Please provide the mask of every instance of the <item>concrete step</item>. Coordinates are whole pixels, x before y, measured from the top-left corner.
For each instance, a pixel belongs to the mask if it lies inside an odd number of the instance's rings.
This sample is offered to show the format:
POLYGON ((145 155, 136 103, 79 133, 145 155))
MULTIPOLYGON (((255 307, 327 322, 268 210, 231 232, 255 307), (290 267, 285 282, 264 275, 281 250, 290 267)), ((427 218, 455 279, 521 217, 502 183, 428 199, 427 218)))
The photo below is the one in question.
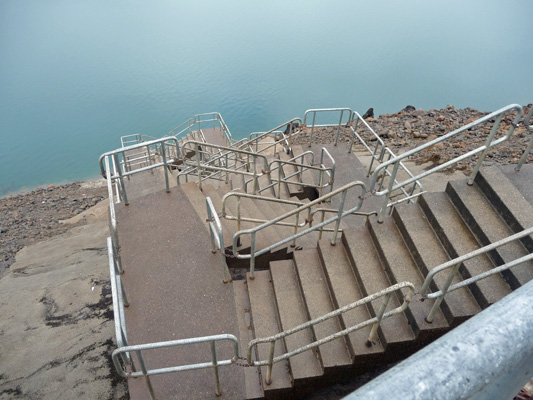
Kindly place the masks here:
MULTIPOLYGON (((281 332, 279 322, 273 286, 270 271, 255 271, 255 279, 251 280, 248 272, 247 275, 247 282, 252 313, 252 322, 255 338, 263 338, 272 336, 281 332)), ((266 385, 266 380, 267 366, 261 367, 262 385, 266 395, 270 393, 282 392, 292 387, 292 379, 290 373, 289 364, 286 360, 281 362, 274 364, 272 371, 272 381, 270 385, 266 385)), ((268 360, 269 356, 269 343, 265 343, 257 345, 257 351, 259 360, 268 360)), ((274 357, 284 354, 286 351, 285 346, 283 341, 276 341, 274 357)))
MULTIPOLYGON (((469 253, 480 248, 476 240, 454 208, 446 193, 440 192, 427 193, 419 197, 419 203, 432 227, 451 258, 455 258, 469 253)), ((482 308, 486 308, 511 292, 510 288, 504 280, 499 275, 493 275, 468 286, 482 308)), ((481 255, 464 262, 459 271, 462 277, 466 279, 492 269, 494 265, 486 255, 481 255)))
MULTIPOLYGON (((382 266, 368 230, 366 227, 352 228, 343 232, 342 240, 362 291, 363 296, 368 296, 390 287, 392 284, 382 266)), ((380 336, 387 351, 395 351, 414 341, 415 337, 414 333, 410 326, 406 314, 402 313, 384 320, 380 325, 380 336)), ((383 298, 375 301, 370 304, 370 309, 372 316, 376 316, 377 312, 381 307, 383 302, 383 298)), ((399 306, 404 300, 392 295, 387 310, 388 311, 399 306)))
MULTIPOLYGON (((294 261, 308 314, 310 319, 315 319, 335 310, 330 297, 326 278, 323 271, 318 253, 316 249, 310 250, 294 251, 294 261)), ((325 374, 336 372, 338 368, 346 367, 352 364, 352 359, 346 343, 345 339, 341 337, 320 346, 319 350, 322 364, 325 374)), ((339 317, 335 317, 314 326, 313 330, 315 338, 319 340, 336 333, 342 329, 339 317)))
MULTIPOLYGON (((510 228, 515 233, 533 226, 533 205, 526 199, 522 193, 507 177, 497 166, 481 169, 476 178, 476 182, 479 187, 495 207, 510 228)), ((528 184, 527 175, 523 175, 521 179, 517 177, 524 173, 524 171, 517 172, 509 171, 514 180, 527 183, 522 186, 532 187, 528 184)), ((521 240, 529 252, 533 252, 533 237, 526 237, 521 240)))
MULTIPOLYGON (((343 245, 339 242, 336 246, 332 246, 328 240, 320 240, 318 243, 318 249, 325 276, 327 280, 333 302, 335 308, 340 308, 360 300, 364 297, 358 285, 349 260, 343 245)), ((369 347, 366 344, 370 335, 371 326, 366 327, 355 331, 346 336, 347 341, 354 363, 372 361, 384 351, 382 343, 377 339, 375 344, 369 347)), ((349 328, 372 318, 367 306, 365 305, 356 308, 345 313, 340 318, 343 328, 349 328)))
MULTIPOLYGON (((479 243, 483 246, 489 245, 514 234, 490 203, 476 184, 472 186, 468 186, 465 179, 461 181, 452 181, 448 183, 446 191, 464 220, 476 237, 479 243)), ((501 265, 526 255, 530 253, 523 246, 520 241, 514 241, 489 252, 494 264, 501 265)), ((502 275, 512 289, 516 289, 533 279, 533 262, 531 261, 515 266, 511 269, 502 272, 502 275)))
MULTIPOLYGON (((384 264, 389 277, 394 284, 404 281, 410 282, 417 287, 421 287, 423 283, 424 278, 414 262, 404 242, 393 221, 392 217, 387 216, 381 224, 377 223, 377 219, 372 219, 368 225, 375 244, 378 251, 384 264)), ((413 301, 406 310, 406 314, 417 337, 423 339, 441 334, 450 327, 441 311, 437 312, 432 323, 425 322, 425 318, 429 315, 433 301, 413 301)))
MULTIPOLYGON (((282 330, 285 331, 300 325, 309 321, 309 318, 302 295, 295 267, 292 259, 270 262, 270 268, 276 301, 282 330)), ((316 348, 304 352, 292 357, 288 360, 295 387, 301 385, 320 377, 323 373, 319 353, 316 348)), ((315 341, 312 329, 308 328, 288 336, 284 338, 286 350, 290 352, 309 344, 315 341)))
MULTIPOLYGON (((411 252, 411 254, 423 276, 427 276, 430 270, 450 260, 448 255, 427 220, 421 208, 416 204, 396 206, 393 212, 393 217, 399 230, 411 252)), ((470 317, 482 311, 474 297, 468 288, 464 287, 446 295, 441 308, 450 326, 456 326, 470 317)), ((441 273, 436 275, 431 289, 435 291, 441 289, 446 282, 446 273, 441 273)), ((463 280, 458 273, 452 282, 454 284, 463 280)))
MULTIPOLYGON (((290 196, 297 196, 303 194, 303 188, 301 184, 296 184, 301 182, 299 173, 297 175, 298 169, 296 166, 287 164, 282 164, 282 174, 285 179, 289 182, 293 182, 295 184, 287 183, 287 188, 290 196)), ((284 161, 288 161, 293 158, 293 154, 287 154, 284 152, 279 152, 280 160, 284 161)))
MULTIPOLYGON (((234 294, 237 320, 239 331, 239 353, 241 357, 247 357, 248 343, 254 339, 251 312, 251 308, 247 284, 246 280, 234 280, 232 283, 234 294)), ((246 399, 260 399, 264 398, 264 394, 259 367, 249 367, 244 369, 246 399)), ((257 352, 253 351, 253 360, 257 361, 257 352)), ((247 363, 243 360, 239 360, 239 363, 247 363)))

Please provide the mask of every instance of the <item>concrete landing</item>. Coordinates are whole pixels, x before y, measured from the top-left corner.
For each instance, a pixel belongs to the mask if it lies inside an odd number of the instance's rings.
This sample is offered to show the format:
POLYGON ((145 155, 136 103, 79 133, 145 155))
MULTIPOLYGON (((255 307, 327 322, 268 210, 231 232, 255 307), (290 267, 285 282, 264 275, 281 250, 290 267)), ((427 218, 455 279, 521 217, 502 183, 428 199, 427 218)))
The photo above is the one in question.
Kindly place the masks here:
MULTIPOLYGON (((151 195, 138 198, 129 205, 116 207, 122 258, 125 273, 123 279, 130 306, 126 311, 129 345, 228 333, 239 336, 232 285, 223 284, 219 255, 206 250, 212 248, 205 222, 200 220, 181 188, 177 187, 168 192, 160 191, 151 195)), ((215 398, 214 374, 210 369, 152 376, 152 383, 156 394, 165 394, 165 398, 180 399, 208 399, 215 398)), ((148 369, 212 361, 208 343, 161 351, 143 352, 148 369)), ((219 368, 223 399, 244 398, 244 374, 241 368, 233 365, 219 368)), ((149 398, 144 379, 129 379, 131 400, 149 398)), ((218 361, 232 357, 232 345, 228 342, 217 346, 218 361)))

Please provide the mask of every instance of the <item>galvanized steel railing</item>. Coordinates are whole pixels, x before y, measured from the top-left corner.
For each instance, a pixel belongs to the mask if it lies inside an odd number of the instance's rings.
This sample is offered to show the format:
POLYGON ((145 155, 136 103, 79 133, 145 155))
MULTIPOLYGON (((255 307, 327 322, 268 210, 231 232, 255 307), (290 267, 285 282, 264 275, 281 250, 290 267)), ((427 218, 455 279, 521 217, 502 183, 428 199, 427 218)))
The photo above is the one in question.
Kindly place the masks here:
MULTIPOLYGON (((528 146, 522 155, 517 165, 516 170, 517 171, 519 171, 524 163, 525 163, 533 147, 533 137, 530 137, 528 146)), ((533 135, 533 126, 532 122, 533 114, 533 104, 530 108, 528 113, 526 117, 524 118, 523 125, 526 126, 530 133, 530 136, 533 135)))
POLYGON ((529 235, 533 234, 533 227, 527 229, 462 256, 458 257, 432 269, 427 276, 419 293, 425 298, 436 299, 430 312, 426 319, 428 322, 432 322, 434 316, 439 308, 447 293, 471 284, 492 275, 497 274, 529 260, 533 260, 533 253, 524 256, 480 274, 452 285, 451 284, 459 269, 463 262, 477 256, 485 254, 501 246, 529 235), (429 293, 430 287, 435 275, 450 268, 451 270, 447 276, 446 280, 440 291, 429 293))
MULTIPOLYGON (((277 191, 276 195, 279 200, 281 193, 281 184, 302 186, 314 188, 318 189, 318 196, 322 196, 324 187, 329 186, 331 191, 333 187, 336 164, 335 161, 327 149, 322 148, 321 153, 320 162, 315 164, 315 154, 311 151, 304 152, 288 160, 281 160, 275 159, 269 163, 268 172, 272 183, 255 191, 260 193, 271 188, 277 187, 277 191), (313 182, 303 181, 303 176, 305 171, 315 171, 318 175, 318 185, 313 182), (296 171, 286 176, 283 168, 286 164, 295 167, 296 171), (330 160, 331 167, 324 166, 324 155, 330 160), (276 171, 278 172, 277 179, 274 176, 276 171), (291 179, 296 177, 297 181, 291 179), (310 159, 305 163, 306 158, 310 159), (327 175, 327 181, 325 178, 327 175)), ((251 179, 245 183, 244 189, 247 193, 247 186, 251 179)))
POLYGON ((213 178, 213 174, 225 173, 227 182, 229 174, 237 174, 247 176, 251 176, 254 182, 254 190, 257 190, 257 181, 258 177, 266 173, 268 169, 268 163, 267 159, 264 155, 249 151, 224 146, 194 141, 188 141, 182 144, 182 153, 184 154, 190 151, 195 153, 195 158, 190 160, 184 160, 184 164, 195 169, 180 172, 177 177, 178 184, 180 184, 180 176, 185 176, 186 182, 192 171, 196 172, 199 188, 202 189, 202 181, 206 179, 213 178), (217 162, 209 162, 209 155, 219 150, 222 152, 214 157, 217 162), (208 158, 207 162, 203 161, 204 156, 208 158), (260 172, 257 168, 261 168, 260 172))
MULTIPOLYGON (((336 131, 334 145, 337 146, 338 144, 341 127, 349 128, 350 132, 351 138, 348 148, 348 154, 352 151, 356 137, 372 157, 368 170, 369 177, 375 162, 382 163, 386 162, 396 157, 394 153, 385 144, 381 138, 358 113, 348 108, 329 108, 327 109, 314 109, 306 111, 304 119, 304 127, 307 123, 308 113, 313 115, 310 127, 311 131, 309 138, 309 146, 311 146, 314 131, 315 127, 336 127, 336 131), (338 112, 339 118, 338 124, 316 124, 316 115, 322 113, 330 114, 338 112), (375 144, 372 148, 356 130, 360 121, 370 133, 375 144), (345 118, 346 114, 349 117, 345 118)), ((397 189, 404 197, 408 201, 412 202, 414 197, 419 196, 423 191, 421 183, 416 179, 409 188, 402 186, 397 189)), ((399 170, 402 171, 402 175, 413 179, 413 175, 401 161, 399 165, 399 170)), ((384 183, 386 178, 391 176, 391 171, 385 170, 383 174, 379 177, 379 191, 384 183)), ((393 181, 397 184, 396 177, 393 181)))
POLYGON ((412 184, 421 179, 431 174, 449 167, 460 161, 479 153, 483 152, 479 158, 475 167, 469 178, 468 184, 472 184, 487 153, 491 148, 505 141, 509 140, 522 115, 523 111, 521 105, 513 104, 502 108, 479 119, 438 138, 422 145, 399 156, 395 156, 377 167, 373 173, 369 191, 378 196, 384 196, 384 201, 377 220, 382 223, 392 192, 412 184), (413 155, 455 136, 476 126, 491 120, 495 120, 486 141, 485 145, 479 147, 453 159, 399 183, 395 180, 401 165, 401 161, 413 155), (494 139, 503 116, 508 112, 516 109, 517 114, 507 133, 498 139, 494 139), (385 175, 389 169, 389 166, 392 170, 389 176, 389 180, 386 188, 382 190, 381 177, 385 175))
POLYGON ((388 288, 331 312, 321 317, 312 320, 293 328, 269 337, 256 339, 249 342, 247 356, 248 365, 259 366, 267 366, 267 372, 265 381, 268 386, 272 383, 272 369, 274 364, 324 344, 370 325, 373 325, 366 344, 368 347, 372 346, 376 337, 378 329, 382 320, 403 312, 408 306, 412 298, 415 289, 413 284, 408 282, 402 282, 388 288), (281 355, 274 357, 276 341, 281 340, 288 336, 298 332, 312 327, 327 320, 338 316, 358 307, 364 306, 382 297, 385 297, 375 317, 342 330, 333 334, 281 355), (253 348, 263 343, 269 343, 269 360, 257 361, 252 360, 252 354, 253 348), (392 294, 403 289, 407 289, 407 294, 405 294, 402 304, 392 310, 385 312, 392 294))
MULTIPOLYGON (((296 209, 288 212, 272 220, 265 222, 255 228, 237 231, 233 237, 233 244, 232 249, 234 258, 250 260, 250 279, 254 278, 255 263, 256 257, 266 253, 278 247, 295 240, 314 231, 318 231, 325 226, 330 224, 334 224, 333 233, 333 237, 330 243, 335 244, 337 240, 341 219, 346 216, 352 214, 360 209, 366 189, 364 183, 359 181, 354 181, 323 196, 307 204, 302 205, 296 209), (341 196, 340 205, 335 216, 288 237, 283 239, 260 250, 256 249, 256 237, 257 233, 274 225, 283 223, 284 220, 293 217, 299 222, 300 214, 304 214, 306 222, 310 220, 310 216, 312 212, 312 207, 330 199, 335 196, 341 196), (347 192, 359 187, 360 193, 358 196, 359 200, 356 206, 346 210, 344 208, 347 192), (241 237, 249 234, 251 241, 250 254, 239 254, 238 249, 241 237)), ((217 235, 216 230, 210 229, 211 235, 217 235)), ((217 213, 213 207, 209 212, 213 215, 217 213)), ((222 242, 220 237, 217 241, 222 242)), ((276 201, 281 201, 278 199, 272 199, 276 201)), ((208 207, 212 207, 212 202, 208 207)))
POLYGON ((239 358, 238 349, 238 340, 234 335, 228 334, 219 334, 210 336, 144 344, 127 346, 117 348, 112 354, 112 358, 116 369, 120 376, 124 378, 131 378, 144 377, 152 400, 157 399, 149 376, 169 373, 193 370, 212 368, 214 373, 215 383, 215 392, 218 397, 222 394, 219 377, 218 369, 222 366, 232 365, 239 358), (163 349, 197 344, 199 343, 209 343, 211 351, 211 361, 207 362, 154 369, 148 369, 145 364, 142 352, 150 350, 163 349), (227 341, 232 342, 233 348, 233 358, 224 360, 218 360, 216 350, 216 342, 227 341), (126 371, 121 364, 120 359, 124 357, 121 355, 130 353, 135 353, 142 371, 126 371))
POLYGON ((165 137, 163 138, 138 144, 127 147, 117 149, 113 151, 102 154, 99 159, 100 170, 103 177, 118 181, 118 191, 120 199, 127 205, 129 204, 127 196, 126 189, 124 182, 124 178, 142 172, 151 170, 160 167, 164 166, 164 173, 167 193, 170 190, 167 166, 171 164, 172 160, 167 157, 166 145, 170 143, 178 149, 178 140, 173 137, 165 137), (141 148, 146 148, 149 152, 150 147, 155 145, 160 145, 162 161, 140 168, 130 171, 117 168, 115 172, 118 175, 114 175, 109 169, 109 165, 104 165, 104 159, 112 158, 115 166, 121 166, 121 159, 124 159, 125 155, 128 151, 134 151, 141 148))
POLYGON ((202 125, 210 127, 212 122, 212 128, 220 127, 227 141, 228 145, 231 145, 233 141, 231 133, 220 113, 216 112, 212 112, 208 113, 196 114, 194 117, 189 119, 170 131, 167 135, 177 137, 184 134, 190 134, 196 131, 201 131, 202 125))
POLYGON ((239 146, 239 148, 248 148, 249 150, 259 152, 259 153, 264 152, 274 147, 275 152, 277 144, 282 146, 282 147, 287 153, 291 151, 293 139, 301 133, 302 120, 299 118, 294 118, 289 120, 266 132, 258 133, 259 132, 251 133, 248 141, 239 146), (274 135, 279 136, 279 138, 274 137, 274 141, 268 145, 263 142, 265 139, 273 137, 271 136, 274 135), (278 131, 285 126, 288 126, 288 134, 278 131), (259 145, 263 143, 264 144, 260 150, 259 145))

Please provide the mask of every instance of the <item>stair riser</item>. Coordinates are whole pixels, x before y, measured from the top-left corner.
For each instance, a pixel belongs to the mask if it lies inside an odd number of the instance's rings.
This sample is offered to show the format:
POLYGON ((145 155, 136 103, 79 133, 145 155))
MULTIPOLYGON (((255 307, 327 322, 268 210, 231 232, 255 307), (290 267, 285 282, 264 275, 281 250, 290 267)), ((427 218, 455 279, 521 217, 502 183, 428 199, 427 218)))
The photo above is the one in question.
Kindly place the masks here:
MULTIPOLYGON (((483 176, 480 172, 476 177, 475 182, 498 211, 511 230, 516 233, 528 228, 530 226, 524 226, 508 207, 505 204, 501 197, 483 176)), ((531 253, 533 253, 533 237, 529 236, 520 239, 526 249, 531 253)))
MULTIPOLYGON (((376 245, 377 250, 380 258, 388 277, 392 284, 400 283, 396 279, 387 261, 384 253, 381 247, 373 229, 371 224, 368 224, 368 226, 372 239, 376 245)), ((416 338, 419 336, 420 330, 417 323, 415 318, 409 307, 404 311, 404 312, 416 338)), ((399 303, 404 301, 397 295, 396 295, 399 303)))
MULTIPOLYGON (((418 268, 421 272, 423 276, 427 276, 429 272, 425 263, 412 240, 412 239, 403 222, 395 208, 393 212, 393 217, 397 227, 410 251, 413 258, 418 268)), ((454 317, 448 305, 444 299, 440 306, 440 308, 450 326, 454 326, 464 322, 467 318, 458 319, 454 317)), ((433 291, 437 291, 439 290, 434 280, 432 281, 429 288, 433 291)))
MULTIPOLYGON (((448 184, 446 188, 446 192, 452 201, 464 221, 482 246, 486 246, 492 243, 478 223, 470 211, 452 185, 448 184)), ((518 289, 521 285, 511 270, 506 270, 501 273, 502 276, 512 289, 518 289)), ((502 265, 506 263, 500 253, 499 248, 487 253, 495 265, 502 265)))
MULTIPOLYGON (((419 197, 419 203, 425 214, 428 221, 439 238, 445 249, 448 253, 451 259, 459 257, 459 255, 439 224, 434 215, 431 209, 425 200, 423 195, 419 197)), ((469 286, 469 288, 476 300, 483 309, 488 307, 490 304, 475 282, 469 286)), ((463 279, 467 279, 471 277, 464 265, 460 265, 459 272, 463 279)))

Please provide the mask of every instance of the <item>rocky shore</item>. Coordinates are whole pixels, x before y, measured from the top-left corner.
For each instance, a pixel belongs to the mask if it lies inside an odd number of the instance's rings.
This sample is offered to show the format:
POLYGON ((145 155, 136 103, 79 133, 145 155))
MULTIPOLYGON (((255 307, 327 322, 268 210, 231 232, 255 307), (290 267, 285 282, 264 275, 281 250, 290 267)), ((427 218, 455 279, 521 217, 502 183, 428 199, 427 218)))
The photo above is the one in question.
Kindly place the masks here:
MULTIPOLYGON (((108 234, 107 215, 107 190, 102 179, 95 182, 54 185, 0 199, 0 343, 0 399, 34 399, 83 398, 128 399, 125 382, 117 377, 109 357, 115 346, 106 243, 108 234)), ((454 130, 488 113, 470 109, 456 109, 452 105, 440 110, 422 110, 409 106, 396 113, 367 119, 369 126, 398 154, 454 130)), ((480 126, 457 137, 447 145, 434 146, 416 157, 418 163, 440 164, 485 142, 490 126, 480 126)), ((490 152, 486 163, 516 164, 531 136, 524 127, 518 127, 511 141, 490 152)), ((314 141, 320 143, 332 142, 337 129, 328 128, 315 131, 314 141)), ((466 160, 453 168, 468 173, 476 161, 466 160)), ((499 133, 508 130, 513 117, 504 118, 499 133)), ((349 141, 348 129, 341 129, 340 141, 349 141)), ((359 124, 359 131, 371 141, 370 132, 359 124)), ((339 398, 332 391, 321 394, 322 398, 339 398)), ((524 390, 519 399, 533 398, 524 390)), ((533 153, 527 161, 533 162, 533 153)))

